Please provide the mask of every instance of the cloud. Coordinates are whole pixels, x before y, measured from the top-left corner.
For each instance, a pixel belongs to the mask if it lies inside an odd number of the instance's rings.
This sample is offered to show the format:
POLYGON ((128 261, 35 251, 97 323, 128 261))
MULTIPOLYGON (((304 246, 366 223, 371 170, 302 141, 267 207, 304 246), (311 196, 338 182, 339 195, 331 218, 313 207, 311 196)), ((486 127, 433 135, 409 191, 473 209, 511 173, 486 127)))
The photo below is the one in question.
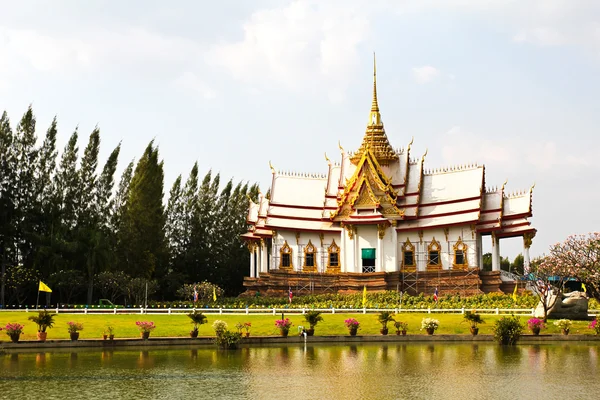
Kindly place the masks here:
POLYGON ((223 42, 212 47, 207 56, 207 62, 226 69, 235 79, 251 85, 278 85, 294 91, 309 91, 326 90, 333 101, 340 101, 349 82, 352 71, 359 62, 358 46, 365 41, 369 33, 369 22, 362 8, 353 6, 352 3, 344 3, 344 7, 336 7, 334 3, 296 0, 283 7, 262 10, 254 12, 243 26, 243 37, 240 41, 223 42))
POLYGON ((190 90, 195 92, 199 94, 203 99, 208 100, 214 99, 216 96, 216 92, 211 88, 201 79, 197 75, 190 71, 186 71, 173 82, 176 87, 185 90, 190 90))
POLYGON ((425 66, 412 68, 413 76, 417 83, 422 84, 429 83, 437 79, 440 75, 440 71, 434 67, 427 65, 425 66))

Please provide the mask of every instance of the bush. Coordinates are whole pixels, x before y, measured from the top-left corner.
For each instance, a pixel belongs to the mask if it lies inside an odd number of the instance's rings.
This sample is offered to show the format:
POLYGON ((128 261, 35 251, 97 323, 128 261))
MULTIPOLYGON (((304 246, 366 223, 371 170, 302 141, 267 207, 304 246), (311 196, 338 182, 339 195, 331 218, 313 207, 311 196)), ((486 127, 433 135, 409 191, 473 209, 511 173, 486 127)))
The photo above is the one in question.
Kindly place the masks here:
POLYGON ((498 343, 502 345, 515 345, 519 339, 523 331, 524 327, 520 320, 517 316, 513 315, 509 317, 503 317, 497 320, 493 328, 494 336, 498 343))
POLYGON ((238 344, 241 340, 242 336, 240 332, 232 332, 228 330, 224 331, 215 338, 215 343, 221 348, 230 350, 237 349, 238 344))

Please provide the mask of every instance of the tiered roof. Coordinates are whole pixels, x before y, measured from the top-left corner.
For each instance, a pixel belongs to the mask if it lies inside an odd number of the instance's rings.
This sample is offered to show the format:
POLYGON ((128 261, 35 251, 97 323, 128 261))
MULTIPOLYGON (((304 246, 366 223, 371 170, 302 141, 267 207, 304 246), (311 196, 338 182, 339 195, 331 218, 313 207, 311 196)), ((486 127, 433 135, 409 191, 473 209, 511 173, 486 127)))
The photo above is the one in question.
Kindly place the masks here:
POLYGON ((341 162, 335 163, 325 156, 328 167, 327 174, 283 173, 270 166, 272 171, 271 201, 261 195, 258 203, 251 202, 248 217, 250 229, 244 237, 254 239, 272 235, 273 230, 332 232, 341 231, 344 224, 395 224, 398 231, 408 231, 468 224, 482 234, 494 233, 499 237, 521 236, 526 233, 535 233, 528 220, 532 215, 532 188, 528 191, 510 194, 505 193, 506 181, 500 189, 485 189, 485 167, 476 164, 450 167, 433 170, 424 170, 426 153, 419 158, 411 158, 412 139, 405 149, 395 150, 390 144, 383 125, 377 99, 376 74, 374 73, 373 98, 369 121, 361 146, 356 153, 346 152, 340 145, 341 162))

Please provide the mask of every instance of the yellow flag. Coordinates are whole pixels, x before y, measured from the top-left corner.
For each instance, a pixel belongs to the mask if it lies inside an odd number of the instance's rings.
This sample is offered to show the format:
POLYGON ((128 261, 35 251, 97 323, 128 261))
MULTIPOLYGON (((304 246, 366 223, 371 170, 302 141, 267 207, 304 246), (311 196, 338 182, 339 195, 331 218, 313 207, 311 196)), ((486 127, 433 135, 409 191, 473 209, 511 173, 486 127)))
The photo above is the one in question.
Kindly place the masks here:
POLYGON ((363 307, 364 308, 366 307, 367 295, 367 291, 366 286, 365 284, 363 291, 363 297, 362 301, 363 307))
POLYGON ((584 283, 583 284, 582 282, 581 287, 584 293, 586 293, 586 287, 584 283))
POLYGON ((52 291, 47 285, 40 281, 39 286, 39 287, 38 291, 49 292, 51 293, 52 291))
POLYGON ((213 285, 213 301, 216 301, 217 300, 216 289, 213 285))
POLYGON ((519 283, 515 282, 515 288, 514 286, 513 296, 512 296, 514 301, 516 302, 517 300, 517 296, 518 284, 519 283))

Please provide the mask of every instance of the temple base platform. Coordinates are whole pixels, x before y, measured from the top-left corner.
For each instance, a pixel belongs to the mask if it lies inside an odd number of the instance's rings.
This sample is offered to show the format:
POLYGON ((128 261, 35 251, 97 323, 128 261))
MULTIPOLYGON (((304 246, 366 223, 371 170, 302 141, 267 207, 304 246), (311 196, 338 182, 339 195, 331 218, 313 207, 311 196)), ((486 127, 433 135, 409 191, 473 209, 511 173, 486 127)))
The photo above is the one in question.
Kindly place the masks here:
POLYGON ((349 273, 330 274, 272 270, 267 273, 261 273, 259 278, 245 277, 244 284, 246 291, 241 296, 250 297, 256 295, 278 297, 287 296, 290 288, 295 296, 315 294, 335 293, 346 294, 362 292, 365 286, 369 292, 392 290, 404 292, 413 295, 419 294, 432 295, 437 287, 439 295, 448 294, 466 296, 492 292, 503 293, 512 293, 513 285, 508 285, 500 279, 500 271, 481 271, 477 268, 465 270, 448 270, 401 272, 349 273))

